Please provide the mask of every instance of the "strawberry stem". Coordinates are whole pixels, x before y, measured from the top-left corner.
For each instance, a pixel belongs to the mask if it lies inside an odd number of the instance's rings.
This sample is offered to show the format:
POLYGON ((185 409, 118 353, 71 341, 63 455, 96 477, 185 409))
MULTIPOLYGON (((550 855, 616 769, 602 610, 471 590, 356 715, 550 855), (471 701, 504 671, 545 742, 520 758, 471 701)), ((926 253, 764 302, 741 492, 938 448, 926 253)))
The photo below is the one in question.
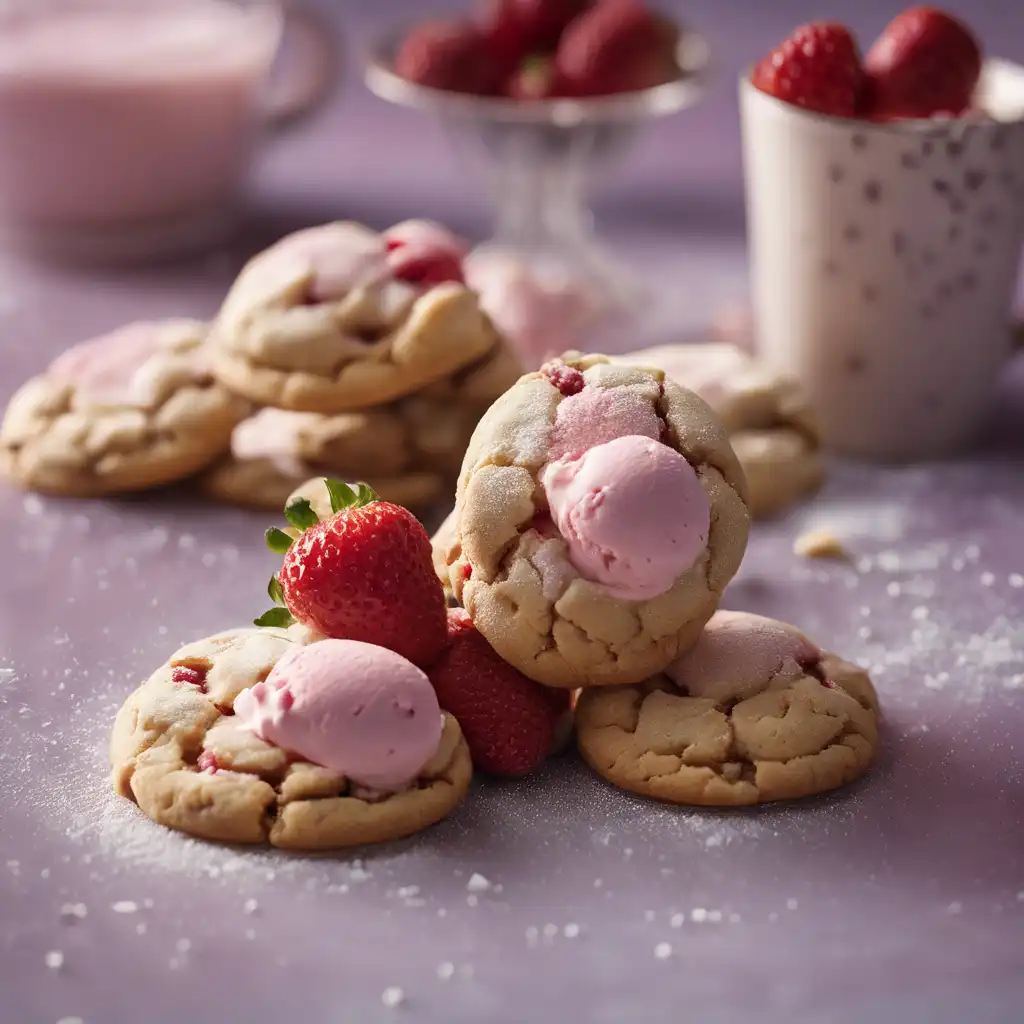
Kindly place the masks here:
POLYGON ((309 528, 319 523, 319 518, 308 500, 304 498, 298 498, 284 508, 284 516, 290 525, 301 531, 309 528))
POLYGON ((351 509, 357 509, 373 502, 380 501, 379 495, 366 483, 351 485, 339 479, 329 478, 324 478, 324 483, 330 498, 332 512, 337 513, 351 509))
POLYGON ((258 618, 254 620, 254 625, 265 628, 286 628, 294 624, 295 620, 287 608, 276 607, 266 612, 258 618))
POLYGON ((267 547, 273 552, 280 555, 286 554, 294 542, 292 538, 285 532, 275 527, 271 527, 266 531, 265 536, 267 547))

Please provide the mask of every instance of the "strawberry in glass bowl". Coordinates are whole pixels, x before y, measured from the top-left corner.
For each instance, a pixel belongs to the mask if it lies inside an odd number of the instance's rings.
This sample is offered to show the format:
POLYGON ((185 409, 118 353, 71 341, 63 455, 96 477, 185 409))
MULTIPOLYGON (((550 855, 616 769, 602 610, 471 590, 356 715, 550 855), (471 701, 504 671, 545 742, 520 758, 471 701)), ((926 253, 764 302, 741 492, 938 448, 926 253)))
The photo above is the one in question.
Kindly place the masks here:
POLYGON ((528 268, 545 292, 572 293, 572 307, 605 324, 637 326, 656 308, 649 290, 598 241, 586 198, 591 176, 624 154, 644 123, 692 106, 704 93, 709 51, 702 37, 637 0, 492 0, 461 20, 428 21, 386 34, 370 48, 365 81, 373 93, 387 101, 435 114, 450 128, 458 145, 476 157, 490 186, 496 209, 493 236, 470 257, 486 264, 489 277, 496 263, 528 268))

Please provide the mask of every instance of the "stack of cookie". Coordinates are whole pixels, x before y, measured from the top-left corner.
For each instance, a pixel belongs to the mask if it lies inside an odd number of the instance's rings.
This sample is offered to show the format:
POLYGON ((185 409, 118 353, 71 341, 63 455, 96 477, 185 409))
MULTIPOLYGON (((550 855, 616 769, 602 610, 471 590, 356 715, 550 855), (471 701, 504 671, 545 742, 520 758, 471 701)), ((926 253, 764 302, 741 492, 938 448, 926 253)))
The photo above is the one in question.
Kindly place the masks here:
POLYGON ((418 508, 439 498, 454 479, 473 428, 487 406, 519 376, 519 366, 462 278, 463 243, 437 225, 410 221, 380 235, 354 224, 332 224, 295 233, 253 259, 243 270, 227 298, 213 329, 214 371, 225 386, 263 407, 234 430, 230 454, 201 479, 203 490, 219 499, 279 510, 290 492, 313 474, 365 480, 385 499, 418 508))
POLYGON ((676 803, 746 804, 823 792, 850 781, 868 769, 877 747, 877 701, 870 680, 859 668, 823 651, 793 627, 756 616, 716 611, 723 591, 740 566, 747 542, 751 503, 745 474, 722 421, 699 396, 677 384, 663 372, 591 355, 552 363, 521 379, 484 417, 472 438, 459 478, 455 509, 433 544, 437 575, 500 657, 526 676, 548 687, 581 691, 575 706, 578 747, 589 764, 617 785, 676 803))
POLYGON ((0 470, 21 486, 55 494, 98 497, 159 486, 197 474, 200 492, 218 500, 278 510, 294 488, 314 473, 368 480, 384 498, 417 508, 431 504, 452 484, 474 426, 489 404, 518 378, 518 363, 462 278, 463 243, 437 225, 410 221, 381 234, 355 224, 335 223, 294 233, 252 259, 240 273, 212 326, 187 321, 132 325, 72 349, 14 396, 0 432, 0 470))

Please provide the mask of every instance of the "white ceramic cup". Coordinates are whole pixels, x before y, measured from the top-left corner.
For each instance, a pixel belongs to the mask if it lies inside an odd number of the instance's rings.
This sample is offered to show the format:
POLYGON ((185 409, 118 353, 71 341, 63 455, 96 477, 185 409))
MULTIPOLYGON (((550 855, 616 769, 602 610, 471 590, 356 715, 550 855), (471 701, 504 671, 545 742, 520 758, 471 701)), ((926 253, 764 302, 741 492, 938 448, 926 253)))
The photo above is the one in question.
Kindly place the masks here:
POLYGON ((0 7, 0 230, 7 245, 65 258, 117 259, 164 255, 217 241, 233 227, 243 184, 259 139, 306 114, 328 95, 336 79, 339 43, 311 8, 262 0, 13 0, 0 7), (284 35, 299 49, 299 57, 271 73, 284 35))
POLYGON ((1009 320, 1024 236, 1024 68, 992 60, 985 67, 977 104, 987 116, 881 124, 822 116, 782 102, 754 88, 744 76, 740 90, 753 296, 758 348, 770 365, 799 377, 816 403, 826 444, 835 452, 870 459, 900 461, 947 456, 970 446, 990 418, 995 383, 1013 348, 1009 320))

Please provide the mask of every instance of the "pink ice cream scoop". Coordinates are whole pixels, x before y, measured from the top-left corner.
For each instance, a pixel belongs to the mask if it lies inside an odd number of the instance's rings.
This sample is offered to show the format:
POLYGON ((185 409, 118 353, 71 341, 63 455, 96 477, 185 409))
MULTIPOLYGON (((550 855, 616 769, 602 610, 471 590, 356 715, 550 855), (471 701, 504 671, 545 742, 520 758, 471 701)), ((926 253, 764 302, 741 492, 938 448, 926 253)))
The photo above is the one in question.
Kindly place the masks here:
POLYGON ((709 621, 697 643, 666 670, 666 674, 679 686, 684 687, 693 697, 708 697, 721 702, 732 699, 744 699, 757 693, 775 676, 796 677, 821 659, 821 651, 796 628, 783 622, 744 612, 719 611, 709 621))
POLYGON ((443 721, 435 693, 426 675, 404 657, 380 647, 352 640, 327 639, 289 651, 275 666, 265 681, 238 695, 233 706, 239 723, 266 741, 340 773, 359 785, 382 791, 395 791, 414 779, 439 748, 443 721))
POLYGON ((692 567, 708 543, 710 524, 710 502, 693 467, 675 450, 648 437, 630 434, 590 448, 579 458, 565 458, 548 464, 541 475, 552 517, 568 547, 570 561, 584 577, 603 586, 614 597, 629 600, 648 600, 668 591, 679 577, 692 567))
POLYGON ((604 388, 587 385, 580 391, 565 398, 558 406, 551 445, 551 460, 578 457, 593 447, 623 436, 636 435, 658 440, 661 434, 661 422, 653 406, 643 395, 625 388, 604 388))

